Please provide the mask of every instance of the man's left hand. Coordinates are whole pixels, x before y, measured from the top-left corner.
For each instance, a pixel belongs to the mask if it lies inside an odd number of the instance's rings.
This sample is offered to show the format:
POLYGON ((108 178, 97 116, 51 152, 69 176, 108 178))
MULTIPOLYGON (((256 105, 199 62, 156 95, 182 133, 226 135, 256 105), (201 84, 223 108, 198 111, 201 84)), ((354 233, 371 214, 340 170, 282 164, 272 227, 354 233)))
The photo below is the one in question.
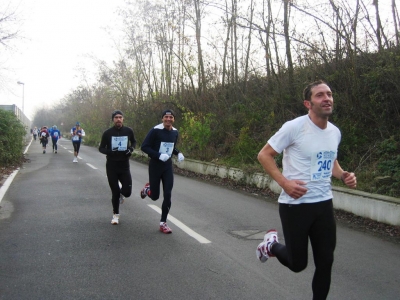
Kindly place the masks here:
POLYGON ((177 158, 178 162, 180 162, 184 160, 184 155, 181 153, 178 154, 178 160, 177 158))
POLYGON ((125 152, 126 157, 127 156, 131 156, 132 152, 133 152, 133 148, 132 147, 128 147, 126 151, 125 152))
POLYGON ((357 185, 357 180, 355 174, 350 172, 344 171, 341 177, 342 182, 348 186, 350 188, 351 188, 355 189, 357 185))

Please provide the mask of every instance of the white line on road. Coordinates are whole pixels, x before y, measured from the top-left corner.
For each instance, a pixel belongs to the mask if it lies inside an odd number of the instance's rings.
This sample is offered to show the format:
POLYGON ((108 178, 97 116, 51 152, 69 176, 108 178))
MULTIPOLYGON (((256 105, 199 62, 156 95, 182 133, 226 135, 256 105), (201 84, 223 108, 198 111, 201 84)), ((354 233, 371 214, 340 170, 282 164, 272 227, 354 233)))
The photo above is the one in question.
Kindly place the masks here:
POLYGON ((2 200, 9 187, 17 174, 19 170, 19 168, 13 172, 7 179, 1 187, 0 190, 0 204, 2 200))
MULTIPOLYGON (((10 174, 4 183, 0 188, 0 204, 2 200, 8 189, 18 172, 19 172, 20 168, 18 168, 10 174)), ((32 138, 30 142, 28 145, 27 145, 23 153, 24 154, 26 154, 33 140, 32 138)))
POLYGON ((86 163, 87 165, 93 169, 98 169, 92 165, 88 163, 86 163))
MULTIPOLYGON (((197 233, 184 224, 180 221, 174 217, 170 215, 168 215, 168 220, 170 221, 177 226, 182 230, 188 234, 190 236, 196 239, 198 242, 206 244, 206 243, 210 243, 212 242, 197 233)), ((148 206, 154 210, 161 214, 161 209, 155 205, 149 204, 148 206)))

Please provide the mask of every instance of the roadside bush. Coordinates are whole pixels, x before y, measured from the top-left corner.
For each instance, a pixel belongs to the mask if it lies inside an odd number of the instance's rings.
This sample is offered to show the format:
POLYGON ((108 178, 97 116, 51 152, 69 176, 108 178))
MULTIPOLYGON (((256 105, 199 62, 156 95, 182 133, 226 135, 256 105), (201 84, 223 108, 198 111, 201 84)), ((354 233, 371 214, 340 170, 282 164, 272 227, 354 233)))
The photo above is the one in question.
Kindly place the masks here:
POLYGON ((19 162, 22 156, 22 151, 24 143, 23 140, 26 133, 25 129, 23 125, 12 112, 3 110, 0 109, 0 167, 6 167, 19 162))
POLYGON ((381 143, 378 148, 378 153, 380 156, 377 167, 381 175, 386 176, 390 176, 391 180, 387 185, 383 185, 378 188, 378 193, 383 193, 395 197, 400 197, 400 143, 397 138, 393 136, 381 143))

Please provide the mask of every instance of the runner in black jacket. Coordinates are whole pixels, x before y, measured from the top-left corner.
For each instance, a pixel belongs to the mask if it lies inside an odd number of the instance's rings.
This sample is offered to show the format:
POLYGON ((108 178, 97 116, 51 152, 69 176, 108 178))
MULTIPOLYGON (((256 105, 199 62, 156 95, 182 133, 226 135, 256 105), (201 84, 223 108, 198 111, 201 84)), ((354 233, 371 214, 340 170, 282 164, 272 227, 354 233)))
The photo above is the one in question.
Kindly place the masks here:
POLYGON ((173 154, 178 156, 178 161, 183 161, 185 156, 175 147, 178 139, 178 130, 172 126, 174 122, 174 112, 168 108, 162 114, 162 123, 152 128, 148 133, 142 145, 141 150, 147 154, 151 158, 149 164, 149 181, 141 191, 140 193, 142 200, 148 195, 153 201, 158 200, 160 193, 160 180, 163 184, 163 191, 164 199, 162 205, 162 213, 160 223, 160 231, 167 234, 172 232, 166 222, 169 211, 171 207, 171 194, 174 180, 173 171, 173 167, 171 158, 173 154))
POLYGON ((111 223, 115 225, 119 224, 119 205, 124 202, 124 197, 130 197, 132 190, 132 182, 129 159, 136 145, 133 129, 123 126, 123 113, 119 110, 117 110, 112 113, 112 119, 114 123, 114 126, 108 129, 103 133, 99 149, 100 152, 107 155, 106 171, 110 188, 111 188, 112 194, 113 217, 111 223), (119 181, 122 184, 120 189, 119 181))

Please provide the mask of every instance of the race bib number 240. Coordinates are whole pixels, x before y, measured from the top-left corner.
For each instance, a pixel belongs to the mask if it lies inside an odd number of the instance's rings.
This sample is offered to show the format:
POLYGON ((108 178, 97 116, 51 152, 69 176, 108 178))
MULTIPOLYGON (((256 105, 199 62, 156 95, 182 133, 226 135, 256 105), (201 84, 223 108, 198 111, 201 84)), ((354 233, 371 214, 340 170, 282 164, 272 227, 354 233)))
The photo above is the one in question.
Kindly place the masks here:
POLYGON ((320 152, 313 153, 311 157, 311 181, 327 180, 328 179, 332 176, 332 172, 334 161, 335 161, 336 153, 332 151, 318 151, 320 152))

